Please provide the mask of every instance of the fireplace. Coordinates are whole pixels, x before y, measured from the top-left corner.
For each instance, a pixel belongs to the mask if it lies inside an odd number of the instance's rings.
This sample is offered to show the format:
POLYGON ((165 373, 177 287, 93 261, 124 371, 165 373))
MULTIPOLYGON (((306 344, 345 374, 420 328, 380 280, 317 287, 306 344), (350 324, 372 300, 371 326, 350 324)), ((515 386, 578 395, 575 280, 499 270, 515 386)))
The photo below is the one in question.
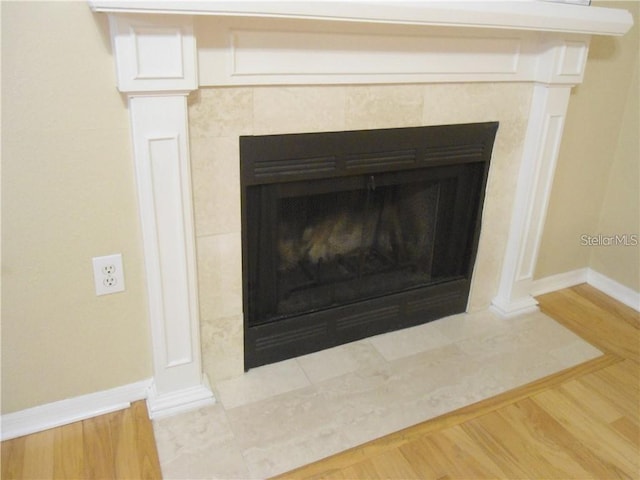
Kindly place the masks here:
POLYGON ((88 0, 95 12, 108 12, 118 89, 127 96, 142 229, 153 362, 153 385, 148 402, 153 417, 195 407, 213 401, 206 376, 215 381, 242 374, 243 326, 240 239, 240 195, 222 195, 238 189, 238 136, 458 124, 498 120, 500 124, 487 183, 480 237, 467 310, 490 308, 508 317, 537 308, 531 294, 534 268, 571 88, 581 83, 591 35, 623 35, 632 25, 631 15, 623 10, 545 2, 366 2, 264 2, 88 0), (189 108, 195 97, 202 97, 201 107, 189 108), (204 160, 206 154, 223 157, 204 160))
POLYGON ((244 365, 247 369, 465 311, 478 242, 481 212, 497 122, 472 124, 283 135, 249 136, 240 137, 240 160, 242 196, 244 324, 244 365))

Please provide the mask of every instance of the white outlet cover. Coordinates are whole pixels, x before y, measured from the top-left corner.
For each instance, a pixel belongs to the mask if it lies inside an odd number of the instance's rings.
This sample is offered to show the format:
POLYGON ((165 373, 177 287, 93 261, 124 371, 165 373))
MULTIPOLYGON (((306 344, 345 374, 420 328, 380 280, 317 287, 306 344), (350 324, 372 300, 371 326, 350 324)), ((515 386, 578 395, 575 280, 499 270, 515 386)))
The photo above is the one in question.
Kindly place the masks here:
POLYGON ((96 295, 104 295, 121 292, 125 290, 125 284, 122 257, 121 253, 97 257, 92 258, 93 265, 94 283, 96 295))

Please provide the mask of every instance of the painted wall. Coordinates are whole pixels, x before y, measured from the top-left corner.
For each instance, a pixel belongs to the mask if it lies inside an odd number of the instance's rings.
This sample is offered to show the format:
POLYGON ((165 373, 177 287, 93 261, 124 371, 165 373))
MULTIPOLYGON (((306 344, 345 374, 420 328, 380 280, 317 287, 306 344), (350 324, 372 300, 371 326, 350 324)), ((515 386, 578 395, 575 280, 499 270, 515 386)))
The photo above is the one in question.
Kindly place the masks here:
POLYGON ((601 2, 602 6, 627 9, 634 14, 634 28, 624 37, 593 37, 591 44, 584 82, 573 90, 552 192, 536 273, 536 279, 581 268, 589 267, 636 291, 640 291, 639 246, 584 246, 584 234, 598 242, 599 235, 640 234, 639 206, 640 202, 639 174, 640 152, 638 138, 638 117, 640 113, 638 94, 640 84, 638 80, 640 2, 610 2, 601 2))
POLYGON ((105 16, 94 16, 85 2, 2 2, 2 414, 72 397, 99 391, 149 378, 152 374, 141 245, 126 104, 115 88, 115 76, 105 16), (91 257, 122 252, 127 288, 123 293, 98 297, 94 293, 91 257))
POLYGON ((619 241, 625 244, 614 247, 606 245, 607 241, 603 240, 604 245, 592 247, 589 265, 595 270, 635 290, 640 292, 640 248, 636 245, 640 240, 640 97, 639 61, 636 56, 633 78, 630 85, 619 134, 617 148, 612 162, 598 224, 598 232, 605 234, 621 234, 619 241))

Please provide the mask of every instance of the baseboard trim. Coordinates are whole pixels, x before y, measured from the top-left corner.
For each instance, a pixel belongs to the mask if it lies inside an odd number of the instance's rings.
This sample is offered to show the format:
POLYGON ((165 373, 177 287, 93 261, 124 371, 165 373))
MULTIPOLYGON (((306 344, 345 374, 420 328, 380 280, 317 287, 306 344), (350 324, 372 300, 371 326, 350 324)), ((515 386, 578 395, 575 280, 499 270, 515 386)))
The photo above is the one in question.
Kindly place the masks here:
POLYGON ((61 426, 127 408, 131 405, 131 402, 147 398, 152 379, 148 379, 111 389, 59 401, 7 414, 1 416, 1 440, 6 440, 61 426))
POLYGON ((640 293, 633 290, 606 276, 590 268, 583 268, 539 279, 533 282, 532 293, 533 296, 541 295, 566 288, 578 285, 583 283, 587 283, 597 289, 611 297, 635 310, 640 312, 640 293))
POLYGON ((154 384, 151 386, 147 400, 148 411, 151 419, 157 419, 167 417, 198 408, 215 404, 215 400, 206 374, 203 374, 201 384, 181 390, 172 392, 168 394, 158 394, 154 384))
POLYGON ((611 297, 633 309, 640 312, 640 292, 637 292, 596 271, 590 269, 588 275, 587 283, 611 297))
POLYGON ((590 269, 588 268, 583 268, 571 271, 546 277, 536 280, 533 283, 531 294, 536 296, 575 286, 583 283, 587 283, 590 269))

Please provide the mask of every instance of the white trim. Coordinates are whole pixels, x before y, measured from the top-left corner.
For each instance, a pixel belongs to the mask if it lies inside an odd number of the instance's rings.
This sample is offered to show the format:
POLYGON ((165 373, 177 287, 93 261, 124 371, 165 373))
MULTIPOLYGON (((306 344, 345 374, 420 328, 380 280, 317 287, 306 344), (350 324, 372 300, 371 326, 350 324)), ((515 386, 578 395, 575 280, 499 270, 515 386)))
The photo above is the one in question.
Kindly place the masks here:
POLYGON ((196 47, 191 19, 187 17, 154 18, 152 22, 144 18, 122 17, 110 15, 109 20, 119 89, 123 92, 154 92, 192 90, 197 88, 197 70, 196 47))
POLYGON ((536 264, 554 173, 559 151, 570 94, 571 86, 535 85, 534 89, 524 147, 517 184, 507 244, 498 291, 492 302, 497 312, 504 316, 512 316, 532 309, 537 303, 531 296, 534 269, 536 264))
POLYGON ((535 280, 532 285, 531 295, 537 296, 578 285, 583 283, 587 283, 590 268, 583 268, 550 276, 535 280))
MULTIPOLYGON (((409 26, 379 26, 376 30, 370 25, 348 24, 328 25, 320 23, 309 26, 308 22, 291 20, 243 18, 197 19, 195 31, 200 41, 198 49, 199 86, 262 85, 359 84, 506 81, 548 81, 547 72, 538 68, 539 36, 532 32, 510 31, 480 31, 465 29, 419 29, 409 26)), ((581 72, 556 78, 560 83, 573 84, 581 82, 581 72)), ((580 37, 584 44, 588 43, 588 37, 580 37)), ((555 48, 551 44, 543 48, 555 48)), ((563 44, 558 40, 558 49, 563 44)))
POLYGON ((489 309, 503 318, 512 318, 538 311, 539 310, 538 303, 531 295, 514 300, 504 301, 498 298, 494 299, 489 309))
POLYGON ((130 406, 131 402, 147 398, 151 384, 151 378, 134 383, 110 389, 59 401, 3 415, 1 419, 1 437, 2 441, 38 432, 124 409, 130 406))
POLYGON ((360 0, 325 1, 309 0, 300 1, 190 0, 89 0, 90 7, 97 12, 172 14, 222 16, 246 16, 264 18, 309 19, 313 20, 410 25, 428 25, 450 27, 513 29, 592 34, 619 35, 626 33, 633 23, 631 14, 624 10, 596 7, 584 7, 547 2, 529 1, 427 1, 422 2, 390 0, 382 1, 360 0))
POLYGON ((637 292, 594 270, 589 269, 587 277, 587 283, 613 298, 635 310, 640 312, 640 292, 637 292))
POLYGON ((151 387, 147 401, 148 410, 150 418, 155 419, 162 418, 206 406, 216 403, 211 390, 207 376, 203 374, 201 384, 179 390, 175 390, 165 394, 159 394, 156 389, 154 383, 151 387))
POLYGON ((193 221, 192 193, 188 138, 187 106, 186 95, 179 93, 133 95, 128 99, 133 143, 133 152, 138 190, 138 198, 143 237, 154 369, 153 398, 184 397, 184 392, 195 389, 200 397, 212 399, 212 392, 202 380, 195 244, 195 232, 193 221))
POLYGON ((533 282, 531 293, 533 296, 537 296, 578 285, 583 283, 587 283, 600 291, 635 310, 640 312, 640 293, 590 268, 587 267, 538 279, 533 282))

